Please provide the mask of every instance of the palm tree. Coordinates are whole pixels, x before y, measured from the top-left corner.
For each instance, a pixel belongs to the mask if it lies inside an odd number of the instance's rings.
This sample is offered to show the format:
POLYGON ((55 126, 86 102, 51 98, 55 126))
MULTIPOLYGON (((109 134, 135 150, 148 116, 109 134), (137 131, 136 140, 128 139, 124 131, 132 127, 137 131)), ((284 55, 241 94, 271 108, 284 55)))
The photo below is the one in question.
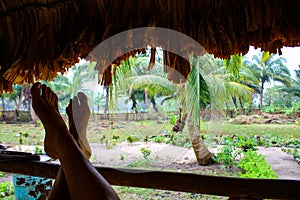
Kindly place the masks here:
POLYGON ((263 103, 263 98, 265 86, 265 83, 273 81, 277 81, 284 84, 284 85, 289 86, 291 85, 290 71, 289 70, 286 66, 286 59, 277 55, 278 54, 271 54, 268 52, 257 52, 257 54, 253 55, 252 60, 246 59, 244 62, 244 64, 250 67, 255 71, 255 75, 259 80, 260 85, 259 89, 260 99, 260 104, 259 106, 261 110, 263 103))
MULTIPOLYGON (((127 95, 131 96, 134 91, 138 91, 147 90, 148 94, 153 96, 158 94, 165 96, 180 97, 183 113, 180 120, 184 125, 186 118, 188 121, 188 129, 191 141, 197 160, 199 164, 210 164, 212 155, 208 150, 200 135, 200 127, 201 123, 200 116, 201 110, 208 105, 212 105, 216 108, 224 108, 224 103, 231 99, 232 95, 238 95, 239 98, 244 98, 244 96, 251 96, 252 92, 252 89, 240 83, 237 83, 227 77, 231 77, 228 72, 224 73, 224 61, 219 59, 214 59, 212 55, 208 54, 197 59, 191 58, 191 71, 184 87, 175 84, 169 81, 166 76, 162 75, 164 73, 153 74, 149 71, 145 74, 137 72, 140 68, 135 68, 132 64, 137 63, 136 60, 126 64, 118 67, 114 80, 116 81, 113 85, 120 85, 115 88, 128 88, 127 95)), ((241 77, 244 76, 238 70, 241 77)))
POLYGON ((280 87, 280 90, 287 93, 291 94, 291 95, 296 97, 300 97, 300 65, 299 66, 298 65, 299 69, 299 70, 293 70, 295 71, 295 75, 296 75, 295 79, 292 79, 292 83, 291 87, 288 87, 284 86, 280 87))
POLYGON ((244 102, 248 102, 251 101, 252 103, 252 95, 256 90, 257 92, 258 79, 253 75, 255 74, 252 68, 249 67, 245 65, 243 65, 243 61, 242 63, 243 57, 240 55, 232 55, 229 59, 225 59, 224 62, 226 64, 218 69, 218 73, 222 74, 224 76, 223 79, 227 81, 227 89, 231 94, 231 98, 233 103, 236 110, 238 110, 238 106, 237 101, 239 101, 242 112, 245 113, 244 102))
POLYGON ((89 98, 89 99, 93 99, 93 93, 95 88, 89 88, 92 87, 86 83, 92 82, 96 79, 97 75, 97 71, 95 70, 94 69, 95 63, 91 62, 87 62, 87 63, 81 65, 75 66, 70 69, 70 74, 72 75, 64 75, 60 74, 54 79, 55 80, 50 82, 46 81, 44 83, 50 87, 51 87, 53 91, 57 94, 59 101, 59 108, 61 109, 68 105, 70 99, 74 96, 80 91, 85 93, 89 98))
POLYGON ((188 129, 192 145, 199 164, 210 164, 212 155, 207 148, 200 135, 201 118, 200 115, 203 105, 209 105, 215 109, 222 110, 227 102, 234 99, 232 97, 238 97, 240 101, 242 100, 251 98, 253 91, 254 90, 241 82, 241 80, 251 80, 243 74, 242 66, 233 63, 241 63, 241 59, 239 56, 235 56, 234 60, 227 60, 215 59, 211 54, 207 54, 196 59, 191 56, 191 71, 188 77, 181 100, 183 108, 183 121, 185 116, 187 116, 188 123, 188 129))
POLYGON ((287 107, 291 107, 292 105, 293 104, 299 102, 300 96, 300 67, 299 65, 299 70, 295 70, 295 79, 291 79, 292 83, 290 87, 288 87, 285 85, 277 86, 270 89, 273 89, 269 92, 274 92, 270 94, 274 97, 273 93, 278 93, 282 101, 279 102, 281 102, 287 107))
POLYGON ((164 96, 167 94, 173 94, 172 91, 174 88, 167 89, 167 87, 162 87, 166 84, 173 85, 169 82, 170 81, 166 82, 167 75, 163 71, 161 63, 156 62, 155 64, 151 63, 151 69, 149 69, 149 65, 150 59, 144 55, 139 55, 135 58, 130 57, 128 60, 122 62, 120 66, 116 70, 116 72, 113 76, 113 81, 114 89, 128 96, 132 103, 132 110, 136 110, 137 103, 138 99, 144 101, 149 111, 150 105, 149 101, 151 101, 154 110, 158 111, 156 104, 155 98, 158 97, 164 96), (163 84, 160 87, 159 84, 163 84))

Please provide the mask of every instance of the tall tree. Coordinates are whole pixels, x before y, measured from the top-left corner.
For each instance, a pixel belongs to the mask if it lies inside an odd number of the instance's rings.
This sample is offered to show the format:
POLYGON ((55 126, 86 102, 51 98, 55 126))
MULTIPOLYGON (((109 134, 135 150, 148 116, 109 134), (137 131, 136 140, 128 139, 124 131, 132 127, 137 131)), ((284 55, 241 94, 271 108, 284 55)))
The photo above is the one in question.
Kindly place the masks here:
POLYGON ((74 96, 79 92, 83 92, 87 95, 89 99, 93 99, 93 93, 95 89, 96 88, 91 88, 93 83, 96 79, 97 75, 97 71, 94 70, 95 63, 91 62, 87 62, 81 65, 75 66, 73 66, 70 70, 70 72, 66 75, 59 74, 54 80, 54 81, 49 82, 47 81, 43 82, 50 87, 57 94, 59 101, 59 108, 61 109, 68 105, 70 99, 74 96))
POLYGON ((244 64, 250 67, 255 71, 255 75, 259 80, 260 86, 259 90, 260 96, 260 108, 262 108, 265 85, 267 82, 276 81, 282 83, 287 86, 290 86, 291 84, 290 72, 286 65, 286 59, 277 55, 278 54, 271 54, 268 52, 263 52, 257 51, 257 53, 253 56, 251 60, 246 58, 244 62, 244 64))
POLYGON ((225 59, 224 62, 224 67, 220 67, 218 71, 219 74, 224 76, 223 79, 226 80, 227 84, 227 89, 230 94, 233 104, 236 110, 239 110, 238 102, 243 113, 245 112, 244 103, 245 102, 253 101, 252 100, 252 95, 257 88, 258 83, 258 79, 255 77, 254 72, 251 68, 245 65, 243 65, 242 59, 243 61, 243 57, 240 55, 232 55, 229 59, 225 59))

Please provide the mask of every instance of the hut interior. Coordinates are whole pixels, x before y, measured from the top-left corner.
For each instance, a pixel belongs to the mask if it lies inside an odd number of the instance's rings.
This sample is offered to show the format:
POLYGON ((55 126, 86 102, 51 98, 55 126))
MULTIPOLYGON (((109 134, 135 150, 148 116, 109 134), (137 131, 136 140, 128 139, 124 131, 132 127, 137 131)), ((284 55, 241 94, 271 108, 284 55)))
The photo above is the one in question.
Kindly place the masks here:
MULTIPOLYGON (((118 1, 106 0, 92 0, 88 1, 80 0, 69 1, 65 0, 23 0, 13 1, 5 0, 0 2, 0 91, 11 91, 13 83, 22 84, 26 82, 31 83, 35 80, 52 80, 58 72, 63 72, 78 61, 78 57, 85 58, 91 50, 103 41, 123 31, 143 27, 160 27, 178 31, 190 37, 203 46, 207 53, 213 53, 216 57, 225 58, 237 53, 247 54, 250 45, 276 54, 284 46, 294 47, 299 45, 300 39, 300 13, 298 9, 300 5, 299 1, 267 0, 256 1, 224 0, 213 1, 207 0, 176 0, 172 1, 156 0, 137 1, 127 0, 118 1)), ((170 55, 171 60, 167 64, 185 75, 188 73, 186 64, 176 55, 170 55)), ((141 49, 137 49, 118 57, 113 63, 106 63, 107 66, 118 63, 141 49)), ((104 70, 98 64, 98 68, 103 77, 102 83, 106 85, 110 83, 110 78, 104 70)), ((140 39, 144 35, 137 35, 127 43, 140 39)), ((152 38, 159 45, 159 38, 152 38)))

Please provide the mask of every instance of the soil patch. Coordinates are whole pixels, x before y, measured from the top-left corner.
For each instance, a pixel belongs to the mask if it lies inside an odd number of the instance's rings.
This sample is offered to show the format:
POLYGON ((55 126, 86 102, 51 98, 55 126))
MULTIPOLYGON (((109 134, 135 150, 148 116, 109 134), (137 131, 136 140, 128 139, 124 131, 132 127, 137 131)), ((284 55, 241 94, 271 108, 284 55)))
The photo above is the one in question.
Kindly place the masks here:
MULTIPOLYGON (((179 147, 163 143, 156 143, 150 142, 146 143, 142 142, 136 142, 131 144, 127 142, 124 142, 109 149, 105 146, 100 144, 90 144, 93 152, 93 163, 96 165, 101 165, 115 167, 122 167, 127 166, 138 160, 144 160, 143 155, 139 149, 144 148, 151 150, 149 158, 151 165, 154 169, 169 170, 186 171, 195 172, 203 174, 214 174, 221 175, 225 173, 235 172, 239 169, 233 169, 229 172, 224 170, 222 166, 217 164, 206 166, 202 166, 198 165, 194 154, 193 149, 188 149, 183 147, 179 147)), ((285 153, 280 148, 274 147, 265 148, 263 147, 259 147, 258 152, 265 156, 267 161, 278 175, 280 179, 293 179, 300 180, 300 165, 294 160, 292 156, 285 153)), ((209 150, 214 153, 218 152, 218 147, 210 147, 209 150)))

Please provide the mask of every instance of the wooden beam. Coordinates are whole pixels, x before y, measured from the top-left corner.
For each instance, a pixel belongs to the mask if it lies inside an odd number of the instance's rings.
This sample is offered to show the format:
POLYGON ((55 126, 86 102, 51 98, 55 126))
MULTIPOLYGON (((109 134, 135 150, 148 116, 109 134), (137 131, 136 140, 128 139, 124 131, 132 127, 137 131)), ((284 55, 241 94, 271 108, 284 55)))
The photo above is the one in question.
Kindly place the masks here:
MULTIPOLYGON (((247 179, 228 177, 211 176, 187 173, 181 173, 162 171, 131 169, 121 168, 97 167, 96 168, 106 179, 111 185, 127 186, 168 190, 175 191, 189 192, 213 195, 227 196, 236 198, 279 199, 298 199, 300 196, 300 180, 265 179, 247 179)), ((56 164, 37 161, 0 161, 0 171, 37 176, 51 178, 55 178, 60 165, 56 164)))

